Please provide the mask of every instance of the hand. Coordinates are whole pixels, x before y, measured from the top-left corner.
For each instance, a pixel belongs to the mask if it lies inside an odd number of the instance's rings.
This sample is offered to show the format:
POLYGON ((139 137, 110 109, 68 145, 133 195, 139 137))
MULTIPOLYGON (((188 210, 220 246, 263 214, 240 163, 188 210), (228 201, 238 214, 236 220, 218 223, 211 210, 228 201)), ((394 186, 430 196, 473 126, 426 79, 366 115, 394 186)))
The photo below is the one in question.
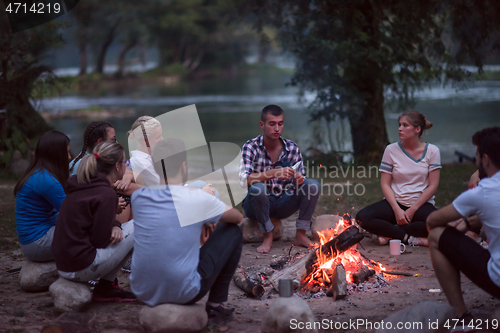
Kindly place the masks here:
POLYGON ((117 209, 117 213, 118 215, 122 213, 122 212, 126 206, 126 201, 121 197, 119 197, 119 200, 117 209))
POLYGON ((459 232, 463 233, 465 233, 469 230, 468 229, 467 225, 464 220, 460 220, 458 224, 457 223, 456 228, 459 232))
POLYGON ((202 190, 207 193, 215 196, 216 192, 215 188, 213 188, 212 184, 208 184, 204 186, 201 190, 202 190))
POLYGON ((468 185, 468 189, 469 189, 473 188, 477 186, 480 180, 479 175, 479 170, 478 170, 472 174, 469 181, 468 185))
POLYGON ((123 234, 122 229, 116 226, 115 225, 112 229, 111 234, 111 239, 110 237, 111 243, 111 245, 115 244, 119 242, 123 239, 123 234))
POLYGON ((208 239, 215 229, 215 224, 211 223, 205 223, 202 228, 202 230, 200 240, 200 245, 203 245, 208 239))
POLYGON ((113 186, 116 190, 125 191, 126 191, 131 182, 132 179, 130 177, 126 177, 124 176, 121 180, 117 180, 113 185, 113 186))
POLYGON ((296 172, 293 179, 297 185, 301 185, 304 181, 304 177, 301 173, 297 172, 297 174, 296 172))
POLYGON ((405 218, 408 223, 411 223, 412 219, 414 215, 415 211, 411 206, 410 208, 409 208, 405 211, 404 212, 405 218))
POLYGON ((397 224, 400 225, 404 225, 408 224, 405 213, 402 209, 398 207, 399 208, 395 211, 394 211, 396 219, 397 224))
POLYGON ((295 172, 292 168, 288 167, 283 167, 285 168, 281 168, 273 169, 275 178, 284 179, 288 179, 295 176, 295 172))

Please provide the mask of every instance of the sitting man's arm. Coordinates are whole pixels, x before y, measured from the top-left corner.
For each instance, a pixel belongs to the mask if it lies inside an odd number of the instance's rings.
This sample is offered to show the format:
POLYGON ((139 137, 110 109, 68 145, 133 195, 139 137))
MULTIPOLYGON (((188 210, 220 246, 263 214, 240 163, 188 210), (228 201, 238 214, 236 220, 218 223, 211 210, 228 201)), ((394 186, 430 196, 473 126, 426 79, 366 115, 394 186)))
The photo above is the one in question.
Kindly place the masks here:
POLYGON ((237 209, 226 206, 226 210, 221 216, 219 220, 220 221, 228 223, 238 224, 242 221, 243 217, 243 216, 237 209))
MULTIPOLYGON (((437 227, 442 227, 447 226, 449 222, 456 221, 462 217, 452 204, 445 207, 433 212, 428 216, 427 221, 427 227, 429 231, 437 227)), ((473 227, 480 226, 481 222, 477 215, 468 218, 469 224, 473 227)), ((462 232, 466 232, 469 228, 464 220, 463 220, 455 226, 458 230, 462 232)))

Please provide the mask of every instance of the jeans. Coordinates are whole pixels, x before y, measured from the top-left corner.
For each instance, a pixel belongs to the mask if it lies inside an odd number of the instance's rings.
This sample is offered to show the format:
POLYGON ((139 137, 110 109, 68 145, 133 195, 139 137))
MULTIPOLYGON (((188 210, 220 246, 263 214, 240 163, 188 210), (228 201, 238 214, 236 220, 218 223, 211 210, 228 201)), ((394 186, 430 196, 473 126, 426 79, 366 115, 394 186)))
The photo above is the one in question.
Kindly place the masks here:
POLYGON ((40 262, 53 261, 54 257, 51 250, 51 246, 55 229, 55 226, 52 226, 45 235, 31 243, 23 245, 22 243, 20 246, 21 250, 28 260, 36 262, 40 262))
MULTIPOLYGON (((428 237, 426 222, 427 217, 437 209, 431 204, 427 202, 420 207, 415 213, 410 224, 402 225, 398 225, 396 221, 395 215, 393 210, 389 203, 385 199, 364 208, 356 214, 356 219, 361 227, 373 234, 390 238, 403 240, 406 234, 417 237, 428 237)), ((398 203, 401 209, 405 211, 409 208, 398 203)))
POLYGON ((240 228, 234 224, 220 222, 217 228, 200 249, 200 260, 198 266, 198 272, 201 277, 201 287, 199 293, 187 304, 193 304, 205 296, 209 292, 208 302, 219 303, 227 301, 229 285, 240 260, 242 248, 242 236, 240 228))
POLYGON ((76 272, 67 272, 59 271, 59 275, 67 279, 81 282, 85 282, 99 278, 109 281, 114 281, 116 275, 130 257, 132 253, 133 243, 133 233, 134 227, 133 220, 132 220, 122 224, 123 240, 113 245, 109 245, 105 248, 97 248, 96 256, 92 264, 84 269, 76 272))
POLYGON ((314 179, 307 179, 291 194, 285 192, 278 196, 268 194, 268 190, 266 184, 262 183, 256 183, 249 188, 247 196, 243 203, 243 208, 246 216, 257 221, 262 232, 265 233, 272 231, 274 227, 270 218, 284 219, 290 216, 300 209, 299 216, 295 223, 298 230, 310 230, 312 215, 319 199, 320 191, 320 184, 314 179))

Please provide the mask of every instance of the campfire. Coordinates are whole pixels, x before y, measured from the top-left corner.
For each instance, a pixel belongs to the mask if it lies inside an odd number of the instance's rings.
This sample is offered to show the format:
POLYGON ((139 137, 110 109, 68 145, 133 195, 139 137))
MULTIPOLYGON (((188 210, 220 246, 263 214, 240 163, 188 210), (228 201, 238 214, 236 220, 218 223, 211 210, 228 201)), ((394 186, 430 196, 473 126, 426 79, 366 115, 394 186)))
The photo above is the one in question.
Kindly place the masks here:
POLYGON ((359 291, 382 287, 388 284, 384 274, 413 276, 409 273, 388 271, 381 264, 369 259, 357 250, 357 246, 364 237, 349 215, 345 214, 339 221, 334 229, 325 230, 318 232, 320 244, 316 245, 314 250, 302 256, 298 251, 295 256, 291 254, 292 247, 287 255, 275 257, 268 268, 248 274, 242 268, 236 272, 234 280, 237 286, 253 297, 260 297, 266 293, 263 289, 254 289, 256 285, 265 287, 270 286, 275 290, 279 292, 279 280, 284 279, 293 280, 295 292, 303 298, 326 296, 332 296, 336 300, 344 298, 348 292, 359 291))
POLYGON ((353 225, 353 221, 349 215, 345 214, 339 221, 335 229, 331 229, 318 232, 320 243, 317 249, 306 262, 306 277, 301 280, 302 293, 316 293, 322 290, 329 296, 334 296, 336 288, 336 297, 345 295, 339 295, 339 283, 342 289, 346 289, 348 283, 354 283, 358 284, 364 282, 371 276, 385 270, 380 264, 376 264, 363 256, 357 249, 357 245, 363 238, 357 227, 353 225))

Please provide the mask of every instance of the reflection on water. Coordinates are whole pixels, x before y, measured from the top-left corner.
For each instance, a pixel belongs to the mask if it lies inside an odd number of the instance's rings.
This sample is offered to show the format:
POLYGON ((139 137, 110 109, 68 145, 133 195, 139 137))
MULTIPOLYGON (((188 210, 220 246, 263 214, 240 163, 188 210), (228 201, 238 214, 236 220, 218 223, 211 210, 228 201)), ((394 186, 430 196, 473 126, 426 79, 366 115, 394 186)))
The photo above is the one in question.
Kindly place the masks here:
MULTIPOLYGON (((260 111, 266 104, 279 104, 285 111, 285 127, 284 136, 297 142, 304 150, 314 144, 311 140, 312 130, 308 122, 307 105, 315 96, 311 94, 306 95, 303 102, 297 102, 297 88, 285 86, 289 79, 289 75, 281 74, 268 77, 235 77, 194 82, 183 82, 174 86, 152 86, 126 87, 114 92, 107 91, 99 95, 75 96, 63 96, 59 98, 48 98, 40 101, 40 109, 50 112, 66 112, 70 110, 94 107, 133 108, 137 114, 131 117, 116 117, 108 119, 116 128, 118 141, 127 147, 126 133, 135 119, 141 115, 157 116, 166 112, 191 104, 196 104, 207 142, 233 142, 240 146, 247 140, 261 134, 259 126, 260 111)), ((417 103, 415 109, 425 114, 434 125, 424 136, 424 140, 436 144, 440 149, 443 162, 457 161, 454 150, 460 150, 473 156, 475 149, 471 142, 472 135, 483 127, 500 126, 500 82, 477 82, 464 91, 460 91, 447 87, 439 87, 416 93, 417 103)), ((52 124, 55 128, 68 134, 72 141, 72 152, 76 153, 83 144, 83 133, 89 121, 75 118, 53 119, 52 124)), ((397 141, 397 113, 387 112, 386 119, 390 142, 397 141)), ((332 126, 335 133, 343 125, 345 134, 342 145, 336 146, 348 150, 352 150, 348 125, 337 123, 332 126)))

